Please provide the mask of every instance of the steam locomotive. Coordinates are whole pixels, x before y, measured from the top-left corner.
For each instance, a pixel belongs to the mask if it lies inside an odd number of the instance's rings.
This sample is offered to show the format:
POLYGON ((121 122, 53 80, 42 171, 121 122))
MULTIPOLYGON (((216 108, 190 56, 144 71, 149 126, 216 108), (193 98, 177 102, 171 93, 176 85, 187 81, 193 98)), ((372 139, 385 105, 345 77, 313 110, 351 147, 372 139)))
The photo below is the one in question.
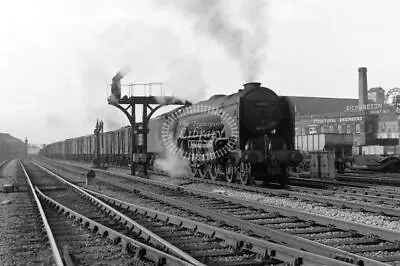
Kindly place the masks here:
MULTIPOLYGON (((289 98, 279 96, 272 90, 254 82, 245 84, 243 89, 231 95, 215 95, 210 98, 187 107, 180 107, 150 120, 148 126, 149 130, 147 138, 147 154, 143 154, 143 140, 140 134, 135 135, 135 149, 138 154, 144 155, 143 161, 152 165, 157 158, 176 156, 188 162, 193 175, 198 177, 224 180, 228 182, 239 182, 246 186, 252 179, 263 181, 264 183, 277 182, 282 188, 288 184, 288 168, 299 164, 303 158, 301 153, 294 149, 295 145, 294 107, 289 98)), ((109 164, 129 165, 131 156, 131 127, 126 127, 113 131, 102 133, 100 151, 103 161, 109 164)), ((95 157, 95 135, 81 137, 47 145, 40 153, 46 156, 90 161, 95 157)))

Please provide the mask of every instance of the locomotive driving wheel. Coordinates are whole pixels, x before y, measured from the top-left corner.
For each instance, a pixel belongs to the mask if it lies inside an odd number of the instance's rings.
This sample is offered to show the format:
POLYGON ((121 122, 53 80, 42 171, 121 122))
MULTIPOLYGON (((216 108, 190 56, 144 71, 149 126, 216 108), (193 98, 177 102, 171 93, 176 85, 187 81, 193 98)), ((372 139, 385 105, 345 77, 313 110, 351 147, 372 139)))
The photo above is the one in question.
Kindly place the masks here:
POLYGON ((222 171, 221 170, 221 166, 219 164, 215 163, 211 163, 211 164, 208 170, 209 175, 211 179, 211 180, 215 181, 218 180, 219 176, 220 176, 222 171))
POLYGON ((209 167, 207 163, 202 164, 204 165, 200 165, 198 169, 199 175, 200 178, 205 179, 207 178, 208 170, 209 172, 209 167))
POLYGON ((229 183, 234 183, 236 180, 236 172, 235 167, 231 160, 228 160, 226 164, 225 175, 226 181, 229 183))
POLYGON ((251 176, 251 166, 250 162, 244 162, 242 161, 239 166, 238 176, 240 181, 242 185, 246 185, 249 183, 251 176))
POLYGON ((192 162, 190 166, 190 167, 192 174, 193 177, 198 177, 199 175, 199 170, 197 166, 197 164, 192 162))

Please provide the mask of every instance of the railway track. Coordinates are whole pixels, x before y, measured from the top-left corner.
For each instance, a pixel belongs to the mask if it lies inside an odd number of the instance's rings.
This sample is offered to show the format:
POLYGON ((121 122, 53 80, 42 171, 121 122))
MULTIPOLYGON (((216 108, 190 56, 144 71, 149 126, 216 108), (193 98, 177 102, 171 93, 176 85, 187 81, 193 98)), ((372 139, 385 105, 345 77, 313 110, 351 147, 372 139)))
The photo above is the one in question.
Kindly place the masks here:
POLYGON ((113 186, 116 186, 118 191, 136 191, 136 193, 131 193, 129 197, 143 197, 172 205, 210 217, 216 221, 248 231, 255 235, 273 240, 291 246, 295 246, 318 253, 325 256, 346 258, 355 264, 376 265, 377 261, 390 262, 393 266, 400 260, 399 253, 399 247, 396 242, 399 238, 399 233, 374 227, 313 215, 306 213, 279 207, 241 200, 187 188, 169 185, 159 184, 150 180, 145 180, 129 176, 115 175, 106 171, 97 171, 104 174, 105 178, 100 177, 101 181, 110 182, 110 175, 113 175, 113 186), (385 252, 385 257, 381 256, 385 252))
POLYGON ((290 183, 300 185, 290 185, 289 189, 284 192, 280 190, 266 188, 255 185, 244 186, 237 183, 228 183, 223 181, 219 181, 186 176, 180 178, 196 183, 204 183, 217 186, 226 187, 242 191, 259 193, 276 197, 287 198, 287 197, 308 202, 321 204, 324 206, 335 206, 348 209, 393 217, 400 217, 400 189, 383 186, 369 186, 364 184, 348 182, 343 182, 324 180, 316 180, 292 178, 290 183), (299 192, 304 194, 293 193, 291 192, 299 192))
POLYGON ((360 211, 392 217, 400 217, 400 190, 391 189, 384 187, 380 188, 363 186, 362 187, 354 185, 348 186, 330 186, 325 189, 315 189, 308 187, 290 185, 286 191, 266 188, 254 185, 244 186, 240 184, 206 179, 202 179, 191 177, 182 177, 182 179, 195 183, 201 183, 213 185, 223 188, 229 188, 246 192, 259 193, 263 195, 284 198, 290 198, 306 202, 320 204, 323 206, 334 206, 349 209, 356 211, 360 211))
POLYGON ((321 204, 321 206, 335 206, 342 209, 345 208, 350 210, 366 212, 373 214, 389 216, 388 219, 395 221, 395 217, 400 217, 400 190, 397 192, 392 189, 384 188, 381 189, 376 187, 371 188, 367 186, 359 186, 353 185, 349 187, 336 185, 325 189, 313 189, 308 187, 296 186, 290 186, 289 190, 282 191, 282 190, 271 189, 258 186, 242 186, 241 184, 210 180, 211 179, 201 179, 193 177, 180 177, 180 179, 195 183, 203 183, 218 186, 224 188, 229 188, 245 192, 258 193, 262 195, 283 198, 290 198, 314 204, 321 204))
POLYGON ((360 194, 369 195, 373 195, 387 197, 392 198, 396 197, 400 197, 400 188, 395 186, 387 185, 375 185, 350 182, 345 182, 325 180, 315 180, 299 178, 292 178, 291 181, 292 184, 291 187, 302 187, 306 189, 313 186, 317 188, 322 188, 335 191, 342 191, 347 192, 354 191, 351 193, 356 193, 360 192, 360 194))
POLYGON ((399 173, 387 173, 367 171, 357 171, 353 170, 351 171, 347 171, 342 174, 337 174, 335 180, 330 181, 324 180, 316 180, 310 179, 310 174, 303 174, 293 173, 293 176, 289 180, 289 184, 295 185, 299 185, 301 184, 317 188, 329 187, 334 186, 346 186, 363 187, 371 185, 388 186, 393 186, 400 187, 400 177, 399 173))
MULTIPOLYGON (((282 265, 289 262, 293 265, 347 265, 336 261, 304 252, 288 248, 257 239, 247 237, 242 234, 225 231, 219 228, 175 216, 175 217, 159 212, 155 215, 151 215, 149 210, 140 213, 127 210, 119 204, 114 204, 114 207, 120 209, 121 213, 116 216, 121 217, 123 216, 122 211, 129 215, 131 219, 143 224, 152 231, 156 231, 164 239, 175 244, 186 251, 191 256, 195 257, 199 261, 194 261, 194 265, 225 265, 282 265)), ((56 199, 60 202, 71 201, 69 197, 65 199, 63 193, 57 193, 56 199)), ((81 206, 72 199, 72 207, 76 204, 75 208, 85 212, 84 206, 81 206)), ((98 198, 106 199, 104 195, 97 194, 98 198)), ((125 222, 130 218, 124 218, 125 222)), ((138 228, 137 224, 133 228, 138 228)), ((136 229, 132 231, 138 233, 136 229)))
POLYGON ((339 199, 338 205, 341 201, 344 206, 350 206, 349 202, 355 202, 356 206, 353 209, 362 209, 369 212, 380 213, 396 217, 400 217, 400 192, 375 189, 374 188, 366 189, 343 187, 334 188, 330 190, 313 189, 301 187, 291 186, 289 191, 294 191, 306 194, 311 194, 311 198, 314 199, 314 194, 317 200, 321 196, 327 198, 328 202, 335 204, 332 200, 339 199))
MULTIPOLYGON (((32 183, 36 185, 35 189, 41 201, 43 201, 44 213, 48 216, 49 222, 49 226, 54 234, 54 238, 60 253, 65 259, 69 265, 91 265, 99 263, 109 265, 193 265, 193 263, 188 262, 157 249, 132 238, 133 234, 128 228, 138 227, 134 222, 130 221, 124 221, 123 217, 117 217, 118 213, 111 209, 104 203, 97 201, 93 202, 79 195, 79 191, 75 191, 73 187, 54 178, 36 167, 26 163, 27 167, 26 176, 32 179, 32 183)), ((143 233, 143 237, 148 237, 147 241, 155 243, 157 237, 150 233, 143 233)))
POLYGON ((9 193, 0 193, 0 228, 0 265, 23 265, 29 262, 33 265, 41 265, 45 262, 45 265, 57 261, 51 259, 52 251, 51 241, 52 237, 46 229, 46 221, 41 212, 41 206, 37 204, 35 196, 29 186, 19 165, 17 160, 4 161, 0 166, 0 172, 1 178, 4 184, 12 183, 19 190, 9 190, 9 193))
POLYGON ((336 178, 338 181, 353 182, 369 184, 386 185, 394 186, 399 187, 400 185, 400 175, 397 173, 390 174, 386 173, 371 173, 367 171, 362 171, 358 172, 348 172, 340 175, 336 178))
MULTIPOLYGON (((58 254, 57 259, 57 265, 92 265, 96 264, 109 265, 193 265, 188 263, 133 240, 101 224, 86 216, 82 215, 51 198, 45 193, 58 195, 59 198, 68 194, 68 189, 58 181, 37 171, 33 166, 27 166, 31 175, 29 175, 21 163, 23 170, 38 203, 41 207, 41 214, 46 220, 46 230, 51 237, 52 249, 54 254, 58 254), (34 188, 33 184, 38 185, 41 189, 36 186, 34 188), (29 181, 33 178, 33 182, 29 181)), ((76 194, 75 194, 69 199, 77 205, 76 194)), ((97 214, 93 213, 94 218, 98 218, 97 214)), ((83 207, 82 203, 79 207, 83 207)))

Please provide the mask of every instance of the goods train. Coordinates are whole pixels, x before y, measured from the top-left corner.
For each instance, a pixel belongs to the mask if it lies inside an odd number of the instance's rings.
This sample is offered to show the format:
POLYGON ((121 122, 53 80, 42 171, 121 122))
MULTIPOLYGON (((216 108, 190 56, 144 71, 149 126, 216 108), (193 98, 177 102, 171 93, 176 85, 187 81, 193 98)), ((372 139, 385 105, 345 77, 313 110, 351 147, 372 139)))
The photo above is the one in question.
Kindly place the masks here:
MULTIPOLYGON (((210 98, 187 107, 180 107, 149 120, 147 142, 147 155, 145 159, 151 166, 159 157, 178 156, 189 164, 193 175, 197 177, 224 180, 228 182, 240 182, 245 185, 253 178, 265 183, 276 182, 282 187, 286 186, 288 181, 288 167, 297 166, 303 159, 302 155, 295 147, 294 107, 288 97, 279 96, 272 90, 254 82, 245 84, 243 89, 231 95, 215 95, 210 98)), ((128 166, 131 160, 131 127, 125 127, 114 131, 106 132, 101 135, 100 152, 104 163, 128 166)), ((40 151, 42 155, 67 159, 85 160, 90 161, 95 157, 95 135, 90 135, 49 144, 40 151)), ((139 133, 135 138, 135 148, 138 154, 143 154, 143 138, 139 133)))

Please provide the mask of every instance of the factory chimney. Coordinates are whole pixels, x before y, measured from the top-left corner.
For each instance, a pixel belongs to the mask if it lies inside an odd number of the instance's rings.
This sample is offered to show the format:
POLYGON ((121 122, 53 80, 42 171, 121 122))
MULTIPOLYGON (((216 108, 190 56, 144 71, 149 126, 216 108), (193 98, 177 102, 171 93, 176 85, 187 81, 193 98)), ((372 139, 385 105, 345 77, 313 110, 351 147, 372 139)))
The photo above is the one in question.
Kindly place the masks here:
POLYGON ((359 106, 362 106, 368 103, 368 94, 367 75, 367 68, 365 67, 361 67, 358 69, 359 75, 359 101, 358 99, 359 106))

